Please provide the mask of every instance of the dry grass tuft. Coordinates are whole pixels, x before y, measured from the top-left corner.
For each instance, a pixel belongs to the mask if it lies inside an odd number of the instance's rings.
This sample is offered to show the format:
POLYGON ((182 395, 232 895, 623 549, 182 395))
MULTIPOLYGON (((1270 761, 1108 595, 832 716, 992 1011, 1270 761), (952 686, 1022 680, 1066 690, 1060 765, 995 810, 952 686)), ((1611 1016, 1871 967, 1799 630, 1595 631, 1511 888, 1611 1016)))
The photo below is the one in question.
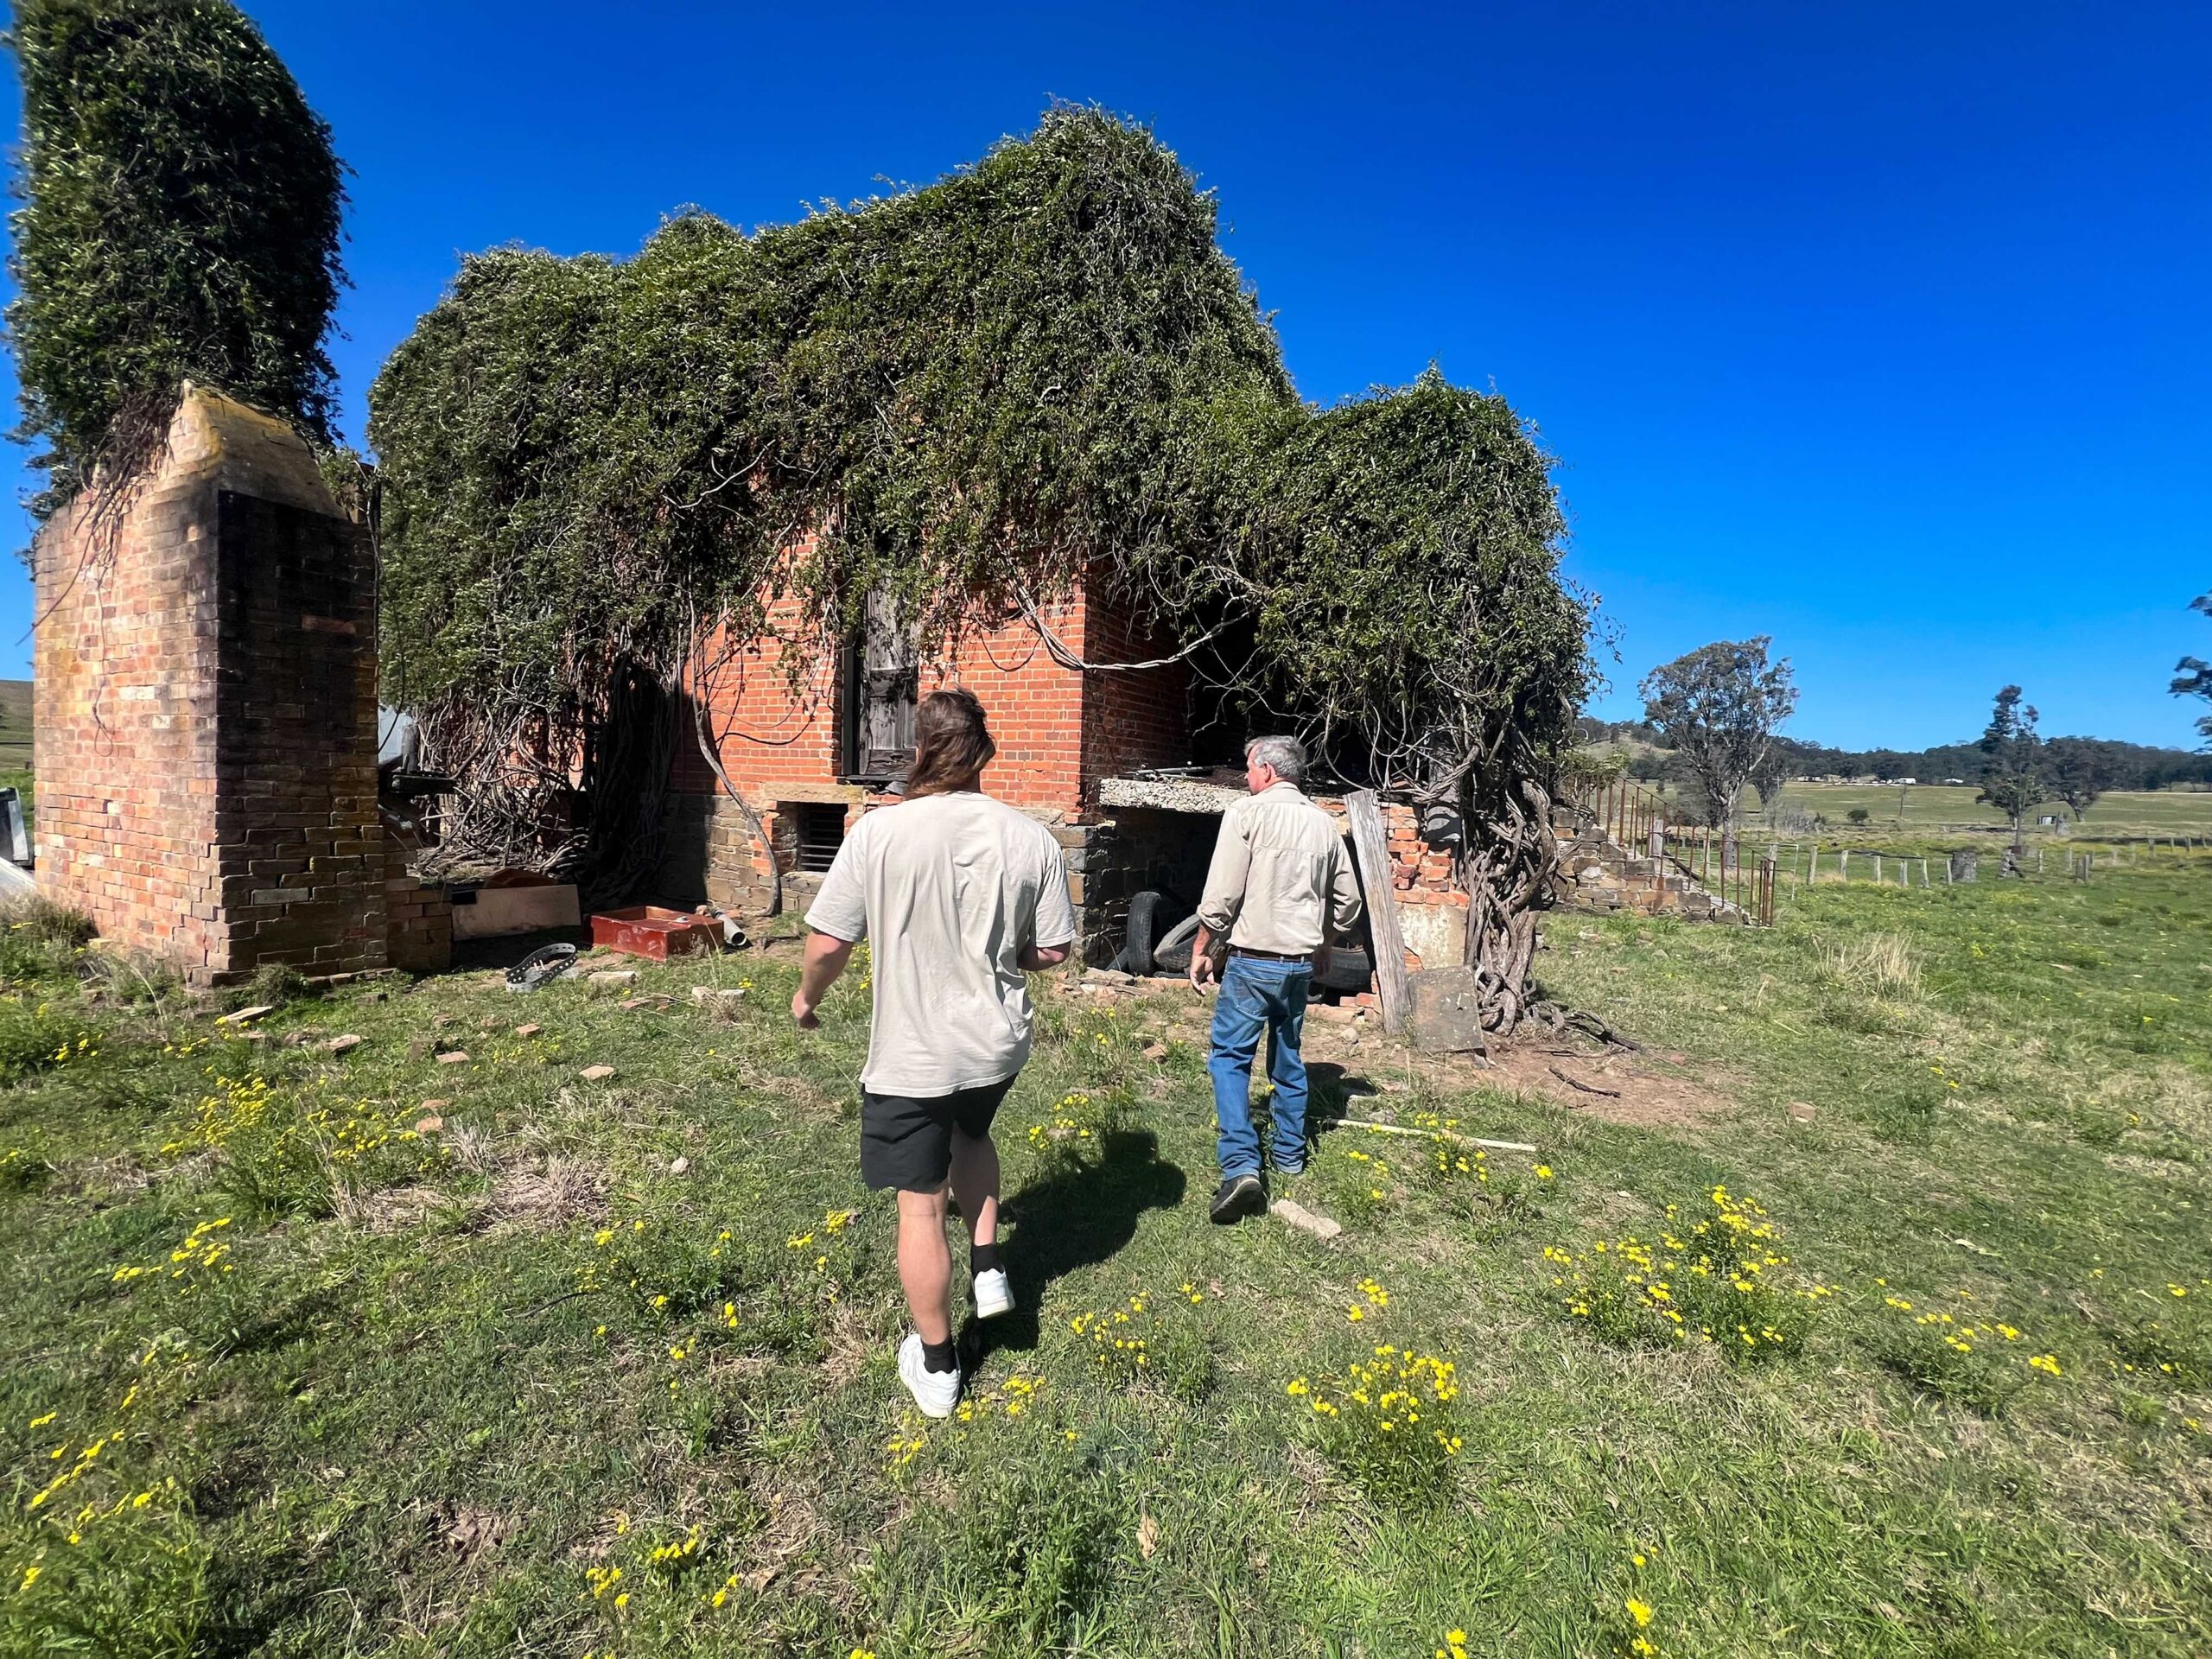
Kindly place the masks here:
POLYGON ((492 1220, 521 1223, 550 1231, 600 1212, 604 1209, 605 1179, 600 1171, 578 1161, 550 1158, 535 1170, 513 1170, 499 1181, 490 1195, 487 1206, 492 1220))
POLYGON ((1829 976, 1844 985, 1886 997, 1917 997, 1922 982, 1920 960, 1909 942, 1897 934, 1876 932, 1834 948, 1826 962, 1829 976))

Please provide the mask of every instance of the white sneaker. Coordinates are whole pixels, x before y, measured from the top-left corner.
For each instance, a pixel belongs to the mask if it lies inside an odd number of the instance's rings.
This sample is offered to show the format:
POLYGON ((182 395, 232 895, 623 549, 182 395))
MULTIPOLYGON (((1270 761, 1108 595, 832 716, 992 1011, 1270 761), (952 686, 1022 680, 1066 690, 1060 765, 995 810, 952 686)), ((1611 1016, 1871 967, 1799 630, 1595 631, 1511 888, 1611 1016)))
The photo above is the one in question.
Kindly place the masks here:
POLYGON ((973 1293, 976 1316, 980 1319, 995 1318, 1012 1311, 1014 1302, 1008 1280, 1003 1269, 991 1268, 977 1273, 973 1279, 973 1293))
POLYGON ((898 1357, 899 1377, 925 1416, 940 1420, 951 1415, 958 1402, 962 1376, 957 1368, 949 1372, 933 1372, 926 1368, 923 1344, 918 1332, 910 1332, 900 1346, 898 1357))

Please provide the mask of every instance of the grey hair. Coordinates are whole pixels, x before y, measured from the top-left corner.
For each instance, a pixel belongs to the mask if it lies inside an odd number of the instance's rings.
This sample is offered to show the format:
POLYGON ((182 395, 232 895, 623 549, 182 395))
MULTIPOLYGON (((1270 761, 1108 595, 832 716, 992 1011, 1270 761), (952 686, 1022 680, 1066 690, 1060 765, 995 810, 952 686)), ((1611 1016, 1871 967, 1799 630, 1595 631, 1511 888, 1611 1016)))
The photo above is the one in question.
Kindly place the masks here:
POLYGON ((1308 767, 1308 755, 1305 746, 1296 739, 1286 736, 1262 736, 1248 741, 1245 751, 1248 762, 1271 766, 1283 780, 1296 784, 1302 781, 1308 767))

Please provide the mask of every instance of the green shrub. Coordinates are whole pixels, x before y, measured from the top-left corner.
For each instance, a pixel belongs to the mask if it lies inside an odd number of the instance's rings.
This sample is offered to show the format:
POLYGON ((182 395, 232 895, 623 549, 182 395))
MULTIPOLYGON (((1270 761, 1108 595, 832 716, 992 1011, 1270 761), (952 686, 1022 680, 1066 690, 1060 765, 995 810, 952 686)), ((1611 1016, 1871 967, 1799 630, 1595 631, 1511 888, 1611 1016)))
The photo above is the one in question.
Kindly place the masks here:
POLYGON ((1415 1178, 1450 1211, 1473 1224, 1478 1237, 1495 1238, 1535 1217, 1536 1198, 1548 1176, 1524 1176, 1517 1170, 1495 1165, 1484 1149, 1470 1146, 1455 1133, 1458 1122, 1419 1113, 1414 1121, 1433 1130, 1423 1156, 1411 1166, 1415 1178))
POLYGON ((1955 1306, 1927 1305, 1892 1293, 1885 1296, 1882 1315, 1869 1338, 1870 1348, 1883 1364, 1926 1394, 1965 1405, 1983 1415, 1995 1415, 2040 1377, 2062 1376, 2063 1368, 2053 1354, 2034 1352, 2018 1328, 1973 1304, 1973 1298, 1961 1292, 1955 1306))
POLYGON ((26 897, 0 904, 0 984, 66 981, 75 978, 83 947, 93 932, 89 920, 80 913, 38 897, 26 897))
POLYGON ((1120 1541, 1132 1535, 1125 1470, 1068 1444, 1060 1434, 1025 1412, 1010 1429, 1002 1414, 959 1469, 957 1503, 916 1505, 867 1573, 868 1593, 876 1614, 869 1627, 890 1633, 871 1647, 887 1652, 1045 1653, 1081 1650, 1077 1637, 1095 1635, 1095 1615, 1107 1599, 1120 1541))
POLYGON ((48 1002, 28 1004, 18 999, 0 999, 0 1083, 13 1081, 35 1073, 45 1073, 73 1067, 83 1069, 99 1058, 102 1034, 79 1014, 64 1013, 48 1002))
POLYGON ((2137 1298, 2130 1313, 2101 1322, 2101 1328, 2114 1351, 2122 1371, 2139 1381, 2193 1388, 2212 1379, 2212 1281, 2200 1280, 2194 1286, 2176 1282, 2137 1298))
POLYGON ((1205 1294, 1185 1282, 1173 1295, 1141 1292, 1116 1306, 1077 1314, 1068 1322, 1075 1351, 1084 1357, 1090 1375, 1110 1392, 1120 1392, 1139 1385, 1154 1388, 1187 1403, 1204 1396, 1215 1377, 1212 1346, 1193 1311, 1204 1304, 1205 1294))
POLYGON ((1378 1501, 1408 1503, 1435 1500, 1448 1489, 1463 1449, 1465 1425, 1459 1402, 1459 1389, 1454 1363, 1387 1342, 1374 1345, 1371 1354, 1312 1380, 1298 1377, 1287 1385, 1286 1395, 1303 1408, 1299 1420, 1314 1446, 1342 1474, 1378 1501))
POLYGON ((296 968, 286 963, 271 963, 260 964, 245 984, 226 991, 221 1000, 230 1007, 264 1006, 280 1008, 308 993, 308 982, 296 968))
POLYGON ((1707 1344, 1732 1366, 1758 1364, 1801 1354, 1817 1318, 1818 1304, 1834 1294, 1834 1287, 1805 1279, 1782 1249, 1780 1234, 1758 1203, 1716 1185, 1703 1205, 1687 1213, 1675 1204, 1666 1206, 1667 1225, 1649 1242, 1633 1235, 1595 1241, 1580 1258, 1561 1248, 1547 1246, 1543 1256, 1556 1268, 1551 1279, 1562 1312, 1610 1344, 1707 1344))
POLYGON ((444 1145, 416 1133, 404 1114, 383 1103, 328 1095, 316 1088, 297 1088, 251 1071, 240 1077, 218 1073, 212 1090, 196 1098, 162 1151, 174 1154, 201 1150, 215 1154, 214 1188, 240 1217, 264 1222, 289 1214, 328 1215, 338 1193, 359 1194, 439 1169, 451 1155, 444 1145))

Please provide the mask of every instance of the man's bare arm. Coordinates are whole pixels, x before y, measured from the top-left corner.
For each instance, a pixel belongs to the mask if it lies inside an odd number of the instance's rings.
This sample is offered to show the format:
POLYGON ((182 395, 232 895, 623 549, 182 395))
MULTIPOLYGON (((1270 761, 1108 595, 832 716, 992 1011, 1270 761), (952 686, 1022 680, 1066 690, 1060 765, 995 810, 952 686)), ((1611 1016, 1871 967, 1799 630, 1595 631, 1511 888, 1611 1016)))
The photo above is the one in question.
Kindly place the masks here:
POLYGON ((1192 952, 1188 969, 1188 978, 1193 988, 1201 989, 1215 975, 1213 956, 1217 936, 1211 930, 1202 923, 1193 939, 1192 952))
POLYGON ((1057 966, 1067 961, 1073 949, 1071 943, 1054 947, 1039 947, 1033 944, 1024 947, 1018 959, 1020 967, 1027 972, 1042 971, 1057 966))
POLYGON ((827 991, 846 969, 855 944, 817 931, 809 935, 800 983, 791 1004, 795 1022, 804 1030, 818 1029, 817 1008, 827 991))

